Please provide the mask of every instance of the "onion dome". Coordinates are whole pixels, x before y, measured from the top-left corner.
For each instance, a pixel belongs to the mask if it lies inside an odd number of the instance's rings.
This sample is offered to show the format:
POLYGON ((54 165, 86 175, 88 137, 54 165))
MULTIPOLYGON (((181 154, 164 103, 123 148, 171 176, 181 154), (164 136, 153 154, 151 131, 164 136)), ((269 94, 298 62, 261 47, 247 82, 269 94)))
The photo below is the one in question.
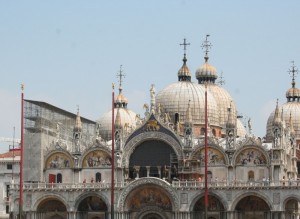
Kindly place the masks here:
POLYGON ((191 81, 191 74, 189 69, 186 63, 187 62, 186 53, 186 46, 190 45, 190 43, 187 43, 186 40, 185 38, 184 41, 182 44, 179 44, 184 46, 184 53, 183 64, 181 68, 179 69, 178 74, 178 80, 181 81, 191 81))
POLYGON ((285 123, 286 127, 291 127, 291 119, 289 118, 292 118, 292 124, 296 138, 300 138, 300 95, 296 95, 298 93, 293 91, 298 91, 298 88, 296 88, 295 77, 295 73, 297 73, 297 70, 293 64, 291 71, 290 69, 289 71, 292 76, 292 88, 289 89, 286 93, 287 102, 283 104, 280 106, 278 106, 278 102, 276 108, 270 115, 267 122, 267 127, 266 140, 267 142, 271 142, 273 137, 272 133, 272 129, 273 125, 278 125, 280 122, 285 123), (280 116, 279 107, 282 109, 281 115, 280 116))
POLYGON ((236 123, 237 133, 236 132, 237 136, 237 137, 244 138, 246 136, 247 132, 244 125, 243 124, 240 119, 237 119, 236 123))
MULTIPOLYGON (((126 127, 128 133, 136 128, 137 114, 127 108, 128 102, 127 98, 122 94, 122 79, 125 75, 123 73, 121 68, 120 72, 117 76, 119 77, 120 84, 119 85, 119 93, 114 100, 114 118, 115 124, 118 128, 122 128, 126 127)), ((102 115, 100 119, 96 122, 99 126, 99 134, 103 139, 107 140, 107 141, 112 139, 112 110, 111 110, 106 113, 102 115)))
MULTIPOLYGON (((186 65, 186 56, 184 52, 183 67, 179 70, 180 74, 178 74, 178 82, 173 83, 169 85, 160 91, 156 96, 156 104, 161 106, 163 110, 163 113, 168 113, 171 119, 170 122, 175 124, 178 121, 183 123, 192 119, 193 124, 205 124, 205 88, 195 83, 191 82, 190 77, 182 77, 189 74, 183 74, 182 72, 187 72, 186 69, 188 69, 186 65)), ((208 112, 209 124, 215 126, 219 126, 218 119, 218 113, 217 104, 213 96, 207 91, 208 112)), ((184 45, 184 50, 185 52, 187 44, 184 38, 184 43, 179 45, 184 45)))
MULTIPOLYGON (((211 48, 211 45, 207 38, 208 38, 209 34, 208 36, 207 34, 206 39, 202 45, 202 48, 206 49, 205 50, 205 62, 201 67, 196 70, 196 77, 198 81, 198 83, 202 86, 205 84, 207 84, 208 91, 211 93, 216 101, 218 110, 219 119, 219 123, 222 128, 225 128, 228 118, 229 113, 228 109, 230 106, 232 115, 235 119, 237 117, 237 113, 236 106, 234 102, 234 100, 228 92, 223 88, 219 85, 215 83, 218 77, 216 68, 209 64, 208 61, 209 57, 208 56, 209 48, 211 48)), ((223 129, 222 134, 224 134, 224 130, 223 129)), ((222 83, 220 84, 223 84, 223 80, 222 83)))
POLYGON ((211 44, 208 40, 209 34, 208 36, 207 34, 206 39, 202 45, 202 48, 205 49, 205 55, 204 60, 205 58, 205 63, 199 67, 196 71, 196 77, 197 79, 199 84, 203 84, 206 83, 210 84, 211 83, 215 83, 216 80, 218 76, 217 77, 217 72, 216 68, 208 63, 208 59, 209 59, 208 55, 209 49, 210 49, 212 45, 211 44))
POLYGON ((183 63, 182 67, 179 69, 178 73, 178 77, 179 81, 191 81, 191 74, 189 69, 186 64, 187 61, 186 56, 184 53, 183 63))

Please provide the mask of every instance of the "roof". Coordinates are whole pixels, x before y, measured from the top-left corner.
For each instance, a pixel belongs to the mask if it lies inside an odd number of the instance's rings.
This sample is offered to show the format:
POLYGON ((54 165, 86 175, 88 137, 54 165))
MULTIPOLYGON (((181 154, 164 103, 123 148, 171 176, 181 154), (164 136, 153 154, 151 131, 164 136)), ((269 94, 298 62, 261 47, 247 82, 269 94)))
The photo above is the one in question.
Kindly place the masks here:
POLYGON ((2 154, 0 154, 0 158, 13 158, 13 156, 17 157, 15 156, 20 156, 21 152, 20 150, 16 150, 14 151, 9 151, 2 154))
MULTIPOLYGON (((24 101, 31 103, 32 103, 41 107, 48 108, 46 109, 51 109, 55 111, 59 111, 60 113, 70 117, 76 117, 77 114, 72 113, 63 109, 57 107, 48 103, 42 101, 38 101, 25 99, 24 101)), ((82 122, 96 124, 96 122, 89 119, 85 118, 81 116, 80 117, 82 122)))

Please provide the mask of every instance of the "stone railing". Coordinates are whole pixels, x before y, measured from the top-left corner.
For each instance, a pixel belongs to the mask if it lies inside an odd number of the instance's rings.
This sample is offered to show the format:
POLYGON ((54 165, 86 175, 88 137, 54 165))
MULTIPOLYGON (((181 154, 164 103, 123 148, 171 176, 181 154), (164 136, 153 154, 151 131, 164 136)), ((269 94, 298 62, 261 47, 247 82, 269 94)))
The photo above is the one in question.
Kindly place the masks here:
MULTIPOLYGON (((228 182, 224 181, 214 181, 208 182, 208 188, 213 189, 239 189, 248 188, 255 189, 260 188, 265 188, 267 189, 275 187, 283 187, 287 188, 296 187, 300 187, 300 181, 298 180, 294 180, 270 181, 266 180, 256 181, 243 181, 235 180, 237 181, 232 181, 228 182)), ((183 181, 173 181, 172 184, 174 188, 204 188, 205 186, 205 182, 201 181, 193 180, 185 180, 183 181)))
MULTIPOLYGON (((235 180, 230 182, 222 181, 216 181, 208 182, 208 188, 211 189, 261 189, 266 188, 266 189, 282 187, 281 189, 300 188, 300 180, 274 181, 247 181, 249 182, 235 180)), ((40 183, 23 183, 23 190, 26 191, 70 191, 83 190, 88 191, 95 190, 100 191, 111 190, 111 183, 106 182, 90 183, 40 183)), ((172 187, 176 189, 204 189, 206 183, 202 181, 192 180, 181 180, 176 181, 174 180, 171 184, 172 187)), ((127 186, 131 182, 117 182, 114 189, 119 190, 127 186)), ((19 190, 20 188, 19 184, 11 184, 11 190, 19 190)))

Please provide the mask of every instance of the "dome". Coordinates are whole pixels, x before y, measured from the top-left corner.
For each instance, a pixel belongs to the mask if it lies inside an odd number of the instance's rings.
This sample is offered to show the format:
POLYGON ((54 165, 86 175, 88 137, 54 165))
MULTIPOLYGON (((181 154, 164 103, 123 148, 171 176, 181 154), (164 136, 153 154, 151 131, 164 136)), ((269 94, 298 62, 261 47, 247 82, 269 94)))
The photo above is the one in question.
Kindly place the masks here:
MULTIPOLYGON (((300 136, 300 102, 287 102, 280 107, 280 113, 283 115, 280 115, 281 119, 282 117, 284 121, 283 121, 286 125, 286 127, 290 127, 290 114, 292 117, 293 121, 293 125, 295 133, 296 138, 299 138, 300 136)), ((267 122, 267 129, 266 140, 267 142, 271 142, 273 138, 272 130, 274 117, 275 113, 275 109, 270 115, 267 122)))
POLYGON ((187 58, 186 60, 186 55, 184 55, 183 62, 183 64, 181 68, 179 69, 178 74, 178 80, 181 81, 191 81, 191 74, 189 69, 187 65, 186 66, 187 58))
MULTIPOLYGON (((168 112, 170 116, 173 123, 175 120, 175 115, 177 112, 180 116, 180 121, 183 122, 187 119, 187 110, 190 100, 190 104, 192 119, 194 124, 205 124, 205 88, 195 83, 187 81, 181 81, 171 84, 159 92, 156 96, 156 103, 161 105, 164 112, 168 112)), ((219 126, 219 120, 217 103, 211 93, 207 91, 208 108, 208 112, 209 124, 215 126, 219 126)))
POLYGON ((214 82, 217 78, 217 71, 215 67, 211 65, 207 62, 206 62, 196 70, 196 78, 197 78, 199 82, 204 80, 214 82))
POLYGON ((299 99, 300 95, 300 89, 296 88, 297 87, 293 87, 289 89, 286 93, 286 99, 287 97, 288 101, 292 101, 296 99, 299 99))
MULTIPOLYGON (((233 99, 227 91, 219 85, 217 84, 207 84, 208 91, 211 93, 215 100, 217 104, 218 110, 219 119, 219 123, 221 127, 225 128, 226 123, 228 120, 229 108, 231 108, 231 112, 234 119, 235 118, 237 117, 237 112, 235 104, 233 99)), ((199 86, 203 86, 204 88, 204 84, 199 86)))
POLYGON ((237 119, 236 127, 237 129, 237 136, 242 138, 246 136, 247 132, 244 125, 243 124, 240 119, 237 119))
POLYGON ((121 93, 115 97, 115 104, 128 104, 128 99, 121 93))
MULTIPOLYGON (((127 130, 129 131, 132 130, 136 128, 136 113, 126 108, 114 108, 114 119, 116 120, 117 111, 119 110, 121 121, 121 126, 123 127, 127 127, 131 130, 127 130)), ((110 111, 104 114, 97 122, 97 123, 99 126, 99 133, 102 138, 106 140, 111 140, 112 124, 112 110, 110 110, 110 111)))

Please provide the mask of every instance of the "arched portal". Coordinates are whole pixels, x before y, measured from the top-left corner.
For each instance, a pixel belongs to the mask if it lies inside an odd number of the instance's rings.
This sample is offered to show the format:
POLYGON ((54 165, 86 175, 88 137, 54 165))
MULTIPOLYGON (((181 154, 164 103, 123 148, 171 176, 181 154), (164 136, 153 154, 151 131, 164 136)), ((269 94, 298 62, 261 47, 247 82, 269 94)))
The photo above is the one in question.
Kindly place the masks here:
MULTIPOLYGON (((223 205, 217 197, 210 195, 208 197, 208 209, 207 207, 208 214, 208 218, 213 219, 221 219, 226 218, 226 216, 224 210, 225 209, 223 205)), ((193 218, 200 218, 204 217, 205 211, 205 197, 201 197, 195 204, 193 208, 193 218)))
POLYGON ((84 218, 99 219, 105 218, 106 213, 108 209, 107 205, 106 204, 100 197, 94 196, 89 196, 85 198, 79 203, 77 210, 77 217, 75 218, 84 218))
POLYGON ((150 213, 148 214, 147 214, 140 219, 163 219, 161 216, 156 213, 150 213))
POLYGON ((37 214, 41 216, 44 219, 66 219, 67 217, 67 210, 65 205, 59 200, 53 198, 49 198, 44 200, 38 205, 37 210, 37 214))
POLYGON ((164 189, 156 186, 144 186, 139 188, 134 189, 127 197, 125 202, 127 211, 131 213, 130 217, 134 218, 147 219, 164 219, 172 217, 172 200, 164 189))
POLYGON ((299 205, 299 204, 298 200, 294 199, 291 199, 287 201, 285 205, 285 218, 289 219, 289 218, 293 219, 291 218, 297 218, 300 216, 299 205))
POLYGON ((171 166, 177 165, 177 159, 171 159, 176 154, 172 147, 163 141, 157 140, 150 140, 142 143, 138 146, 136 148, 130 157, 129 168, 129 178, 146 177, 148 176, 153 177, 166 178, 170 177, 172 173, 171 170, 171 166))
POLYGON ((262 219, 267 218, 270 213, 270 208, 266 202, 262 199, 256 196, 252 195, 250 196, 245 197, 239 201, 235 208, 236 213, 238 216, 238 218, 244 219, 262 219))

